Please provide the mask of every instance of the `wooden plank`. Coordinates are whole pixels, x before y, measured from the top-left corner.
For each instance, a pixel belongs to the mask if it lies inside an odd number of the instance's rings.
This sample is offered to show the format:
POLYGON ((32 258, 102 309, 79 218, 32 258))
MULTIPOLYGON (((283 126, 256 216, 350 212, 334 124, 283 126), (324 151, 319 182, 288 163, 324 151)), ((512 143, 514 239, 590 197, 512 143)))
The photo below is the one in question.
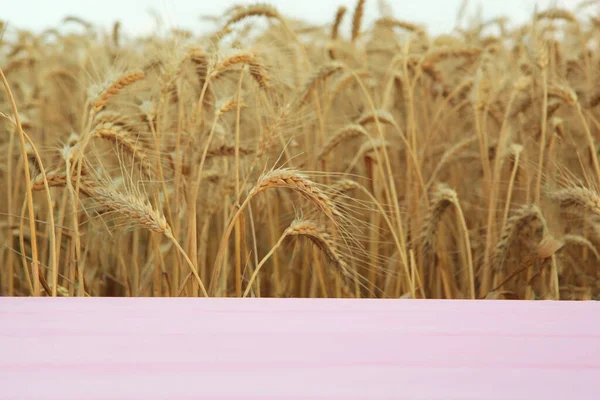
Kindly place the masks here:
POLYGON ((82 299, 0 298, 0 399, 79 400, 83 399, 170 400, 203 398, 240 399, 292 398, 449 400, 454 399, 600 399, 600 302, 527 302, 493 301, 254 299, 146 299, 86 298, 82 299))

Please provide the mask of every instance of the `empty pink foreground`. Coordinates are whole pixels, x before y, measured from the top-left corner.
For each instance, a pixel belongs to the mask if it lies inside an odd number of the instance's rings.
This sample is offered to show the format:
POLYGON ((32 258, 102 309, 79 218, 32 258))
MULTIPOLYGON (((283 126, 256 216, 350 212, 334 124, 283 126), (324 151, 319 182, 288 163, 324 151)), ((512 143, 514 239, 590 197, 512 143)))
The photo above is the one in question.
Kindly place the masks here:
POLYGON ((600 302, 436 301, 430 300, 198 299, 82 299, 0 298, 0 399, 80 400, 84 399, 167 400, 206 398, 233 399, 265 399, 286 398, 451 400, 456 399, 600 399, 600 302))

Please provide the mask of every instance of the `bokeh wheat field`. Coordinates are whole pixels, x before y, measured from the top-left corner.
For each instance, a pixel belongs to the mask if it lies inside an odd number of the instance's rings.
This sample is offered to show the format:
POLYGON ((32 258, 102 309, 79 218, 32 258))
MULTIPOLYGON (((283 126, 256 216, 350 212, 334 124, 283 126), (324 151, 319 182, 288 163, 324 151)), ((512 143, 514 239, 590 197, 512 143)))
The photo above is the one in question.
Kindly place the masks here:
POLYGON ((432 37, 423 27, 397 18, 401 10, 383 6, 375 24, 363 24, 364 0, 359 0, 353 10, 341 7, 327 26, 316 26, 280 14, 275 7, 260 4, 230 8, 223 16, 205 18, 204 23, 217 28, 205 35, 174 29, 167 34, 137 37, 123 35, 117 22, 110 33, 75 17, 66 17, 62 26, 40 32, 23 31, 4 20, 0 42, 0 188, 0 285, 2 296, 192 296, 531 299, 585 300, 600 297, 600 167, 598 154, 600 130, 600 19, 588 15, 595 2, 582 3, 575 13, 560 9, 537 10, 527 25, 514 27, 505 20, 475 21, 467 28, 432 37), (339 28, 348 19, 350 32, 339 28))

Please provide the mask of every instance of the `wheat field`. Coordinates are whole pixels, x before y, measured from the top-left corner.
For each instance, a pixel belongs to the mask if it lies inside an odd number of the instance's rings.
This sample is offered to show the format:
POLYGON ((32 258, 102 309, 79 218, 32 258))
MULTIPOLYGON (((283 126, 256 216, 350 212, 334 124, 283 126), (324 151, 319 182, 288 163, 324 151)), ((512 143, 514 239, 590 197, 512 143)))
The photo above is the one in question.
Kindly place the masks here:
POLYGON ((22 31, 5 20, 0 29, 0 147, 0 289, 3 296, 201 296, 591 300, 600 297, 600 166, 598 158, 600 127, 600 18, 585 16, 593 1, 582 2, 576 13, 556 8, 536 11, 527 25, 514 27, 507 20, 475 21, 468 27, 432 37, 423 26, 394 18, 396 10, 385 6, 374 24, 363 23, 364 0, 358 0, 354 9, 340 7, 327 26, 316 26, 281 14, 276 8, 262 4, 234 7, 218 17, 205 17, 214 30, 202 35, 177 29, 146 37, 124 35, 118 22, 110 33, 76 17, 66 17, 61 26, 41 32, 22 31), (350 20, 350 33, 339 27, 350 20))

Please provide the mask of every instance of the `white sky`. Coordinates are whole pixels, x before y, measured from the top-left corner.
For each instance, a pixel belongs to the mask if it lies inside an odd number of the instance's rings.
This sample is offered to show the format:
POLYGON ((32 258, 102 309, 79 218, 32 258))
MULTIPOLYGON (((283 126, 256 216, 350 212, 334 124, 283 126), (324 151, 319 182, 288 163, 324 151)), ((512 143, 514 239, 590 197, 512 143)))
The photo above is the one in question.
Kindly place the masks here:
MULTIPOLYGON (((195 30, 206 28, 206 23, 199 19, 199 15, 216 15, 234 4, 252 4, 257 2, 250 0, 0 0, 0 6, 3 2, 8 7, 1 7, 1 19, 9 22, 9 27, 35 30, 56 27, 66 15, 77 16, 94 23, 109 27, 117 20, 121 20, 123 32, 132 34, 149 33, 155 24, 148 10, 153 9, 160 13, 167 27, 176 27, 195 30)), ((387 0, 394 10, 396 18, 426 25, 431 32, 438 33, 450 32, 454 26, 456 17, 461 0, 387 0)), ((469 15, 473 14, 480 4, 485 19, 497 16, 506 16, 517 24, 528 20, 536 3, 541 10, 553 4, 573 10, 580 1, 574 0, 470 0, 469 5, 469 15)), ((276 6, 283 15, 306 20, 317 25, 331 22, 338 6, 343 5, 352 10, 357 0, 262 0, 276 6)), ((377 0, 367 0, 365 12, 367 23, 378 16, 377 0)), ((591 6, 586 10, 597 14, 599 6, 591 6)))

